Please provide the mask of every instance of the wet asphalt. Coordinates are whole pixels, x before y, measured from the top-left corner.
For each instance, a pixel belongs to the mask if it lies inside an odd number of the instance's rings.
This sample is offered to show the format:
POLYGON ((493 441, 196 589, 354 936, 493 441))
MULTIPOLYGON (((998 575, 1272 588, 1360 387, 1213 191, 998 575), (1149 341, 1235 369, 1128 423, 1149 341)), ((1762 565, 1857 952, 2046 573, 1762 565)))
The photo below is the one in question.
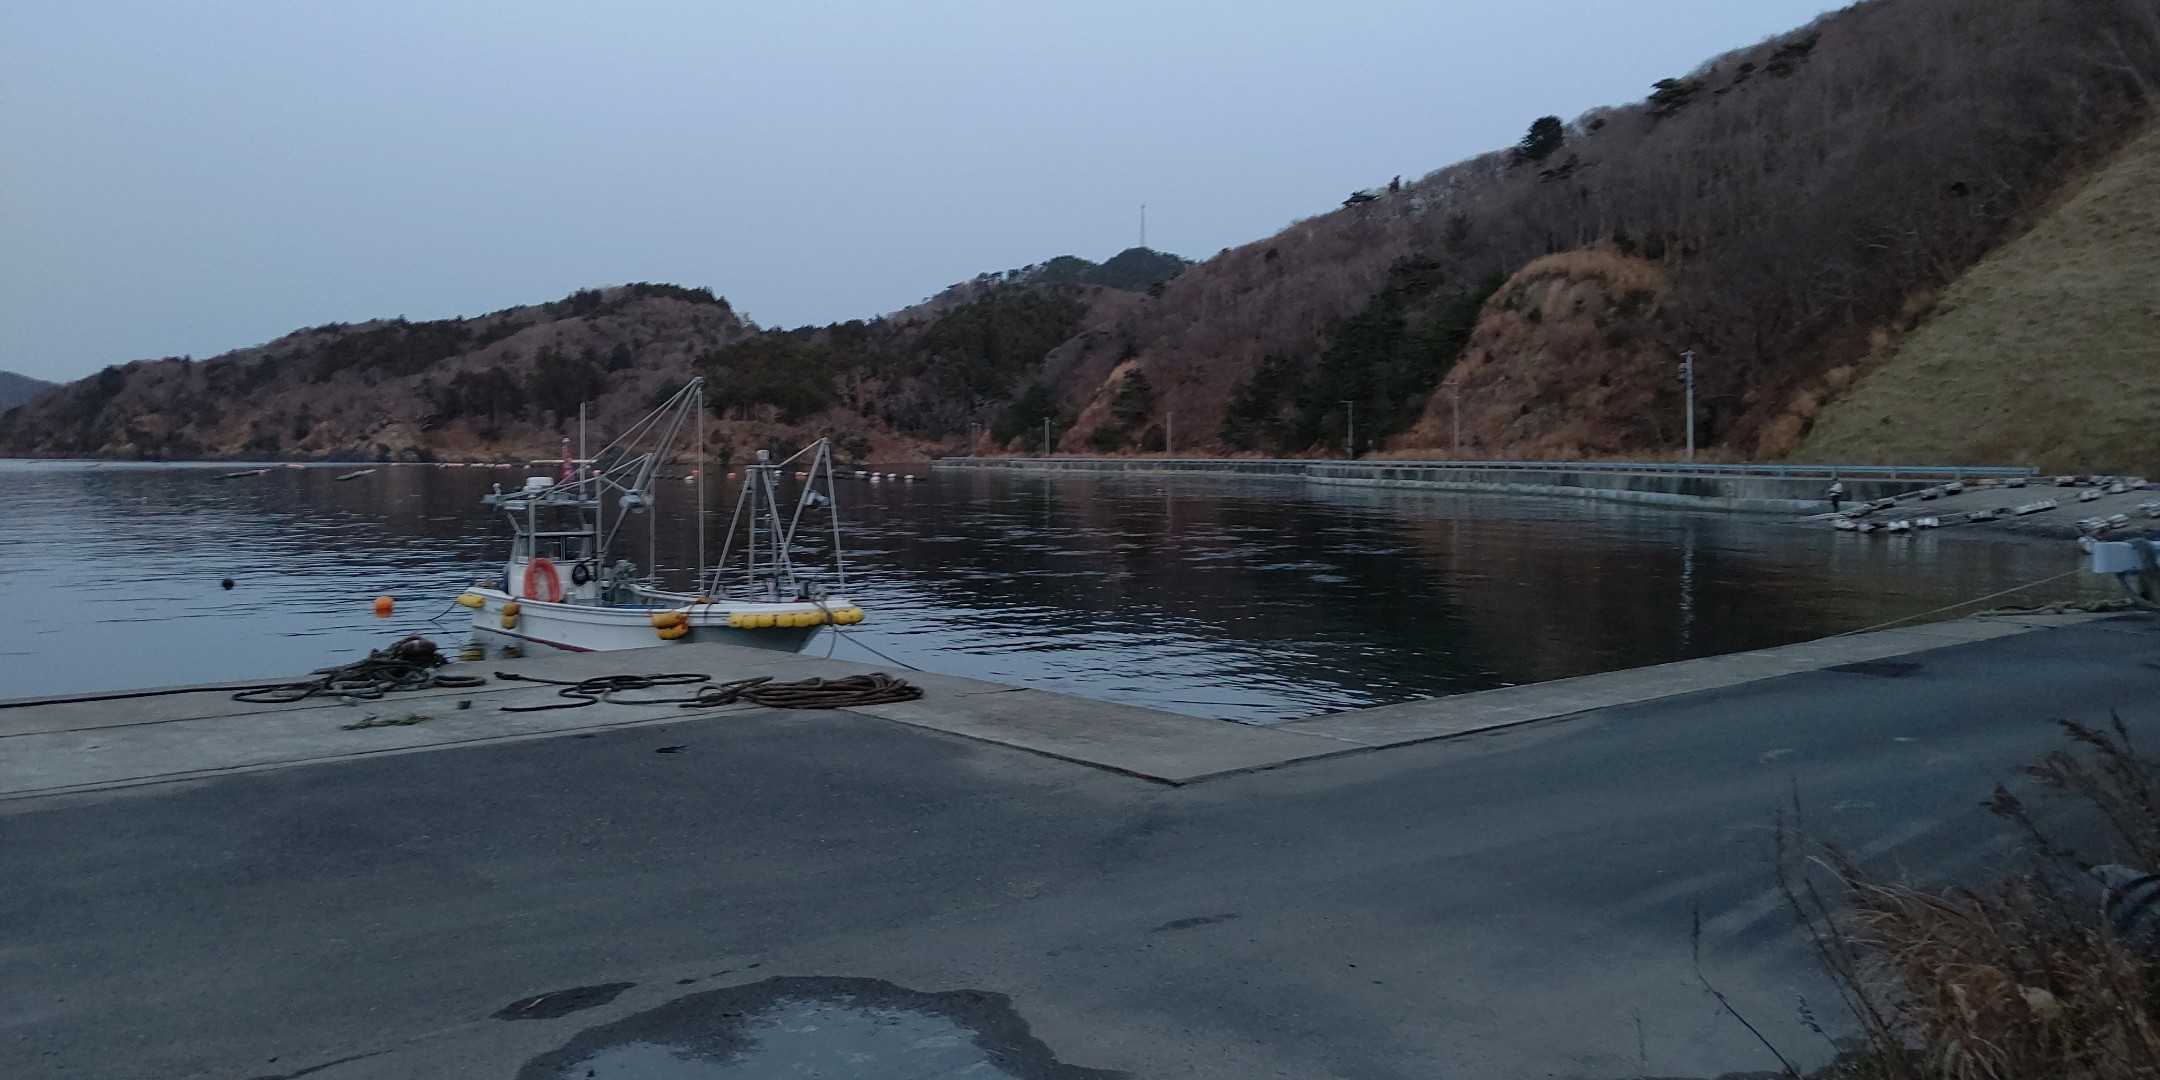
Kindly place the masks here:
POLYGON ((2127 618, 1930 652, 1900 663, 1809 673, 1528 726, 1173 788, 855 715, 770 712, 0 805, 0 1077, 914 1077, 1705 1077, 1777 1065, 1702 987, 1707 978, 1789 1058, 1823 1061, 1831 1046, 1802 1022, 1803 1008, 1837 1026, 1835 1000, 1797 940, 1775 890, 1769 855, 1775 817, 1796 807, 1807 830, 1920 879, 1983 874, 2017 857, 1979 803, 2016 766, 2059 744, 2051 719, 2124 720, 2160 743, 2160 626, 2127 618), (1700 978, 1689 939, 1702 918, 1700 978))

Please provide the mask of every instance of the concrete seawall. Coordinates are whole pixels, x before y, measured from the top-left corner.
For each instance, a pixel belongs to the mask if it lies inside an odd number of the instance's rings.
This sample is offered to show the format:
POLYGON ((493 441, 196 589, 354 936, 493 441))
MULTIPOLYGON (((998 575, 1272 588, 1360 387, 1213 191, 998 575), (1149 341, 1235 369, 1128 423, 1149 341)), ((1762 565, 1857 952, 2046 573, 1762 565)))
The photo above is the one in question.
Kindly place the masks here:
MULTIPOLYGON (((1829 472, 1805 475, 1763 475, 1598 468, 1571 469, 1561 465, 1532 467, 1497 464, 1384 461, 1062 458, 973 458, 935 460, 932 469, 1140 475, 1202 475, 1269 479, 1328 485, 1571 497, 1699 509, 1776 514, 1826 513, 1831 507, 1823 498, 1829 472)), ((1848 500, 1860 501, 1901 495, 1957 473, 1946 467, 1906 477, 1845 477, 1848 500)))

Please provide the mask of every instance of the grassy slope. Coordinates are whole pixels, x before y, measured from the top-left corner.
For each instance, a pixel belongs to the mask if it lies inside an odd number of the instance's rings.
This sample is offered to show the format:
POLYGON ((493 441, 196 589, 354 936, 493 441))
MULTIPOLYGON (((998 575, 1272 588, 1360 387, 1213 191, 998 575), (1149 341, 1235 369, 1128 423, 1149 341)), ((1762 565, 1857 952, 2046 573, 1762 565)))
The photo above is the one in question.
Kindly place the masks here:
POLYGON ((2160 126, 2140 136, 2028 233, 2002 246, 1952 285, 1934 312, 1882 366, 1864 375, 1846 397, 1826 407, 1795 460, 2033 464, 2047 471, 2130 470, 2160 476, 2160 196, 2160 126))

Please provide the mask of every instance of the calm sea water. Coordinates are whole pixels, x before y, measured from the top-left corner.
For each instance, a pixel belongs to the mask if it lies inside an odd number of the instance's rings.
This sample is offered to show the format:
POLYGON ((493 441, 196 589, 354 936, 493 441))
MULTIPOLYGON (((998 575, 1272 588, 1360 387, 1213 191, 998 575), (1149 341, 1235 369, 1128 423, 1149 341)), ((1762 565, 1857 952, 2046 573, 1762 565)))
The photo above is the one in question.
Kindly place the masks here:
MULTIPOLYGON (((872 617, 837 641, 822 633, 810 651, 876 661, 865 645, 919 668, 1253 723, 1786 643, 1874 624, 2075 567, 2070 544, 1992 542, 1952 531, 1884 541, 1803 529, 1760 518, 1684 513, 1589 501, 1328 488, 1265 481, 1022 476, 918 470, 916 484, 843 482, 842 507, 851 549, 851 591, 872 617)), ((258 478, 219 479, 235 467, 2 461, 0 473, 0 698, 283 675, 349 660, 410 631, 461 643, 464 611, 430 622, 463 586, 500 562, 506 529, 478 500, 492 482, 513 486, 520 472, 395 466, 340 484, 336 468, 276 469, 258 478), (378 621, 368 607, 383 592, 398 599, 395 615, 378 621)), ((688 485, 681 485, 657 543, 663 568, 694 564, 688 485)), ((708 493, 716 536, 736 488, 715 474, 708 493)), ((666 663, 639 657, 625 671, 666 663)))

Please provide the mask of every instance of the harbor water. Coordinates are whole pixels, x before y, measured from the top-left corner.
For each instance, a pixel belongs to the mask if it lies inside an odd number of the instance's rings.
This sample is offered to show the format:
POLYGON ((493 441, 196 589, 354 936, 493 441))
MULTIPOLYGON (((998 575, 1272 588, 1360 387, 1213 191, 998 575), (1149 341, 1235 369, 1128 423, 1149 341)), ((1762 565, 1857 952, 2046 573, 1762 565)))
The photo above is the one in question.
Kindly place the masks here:
MULTIPOLYGON (((1783 644, 1870 626, 2075 568, 2074 546, 1946 531, 1872 540, 1750 515, 1695 513, 1585 500, 1321 487, 1279 481, 930 471, 914 465, 917 482, 843 479, 838 494, 849 545, 848 594, 871 613, 864 624, 814 638, 808 651, 1252 723, 1783 644)), ((448 601, 478 576, 499 571, 507 529, 479 500, 492 484, 516 486, 523 470, 395 465, 340 483, 351 467, 273 468, 259 476, 222 478, 245 466, 0 461, 1 698, 285 676, 352 659, 409 632, 462 643, 467 615, 448 601), (390 618, 376 618, 370 604, 385 593, 397 601, 390 618)), ((670 583, 687 586, 696 563, 691 482, 665 484, 655 534, 634 522, 622 555, 644 564, 651 550, 670 583)), ((710 536, 724 530, 737 490, 716 471, 706 478, 710 536)), ((666 652, 623 654, 624 672, 666 670, 666 652)), ((2043 595, 2104 591, 2082 576, 2043 595)))

